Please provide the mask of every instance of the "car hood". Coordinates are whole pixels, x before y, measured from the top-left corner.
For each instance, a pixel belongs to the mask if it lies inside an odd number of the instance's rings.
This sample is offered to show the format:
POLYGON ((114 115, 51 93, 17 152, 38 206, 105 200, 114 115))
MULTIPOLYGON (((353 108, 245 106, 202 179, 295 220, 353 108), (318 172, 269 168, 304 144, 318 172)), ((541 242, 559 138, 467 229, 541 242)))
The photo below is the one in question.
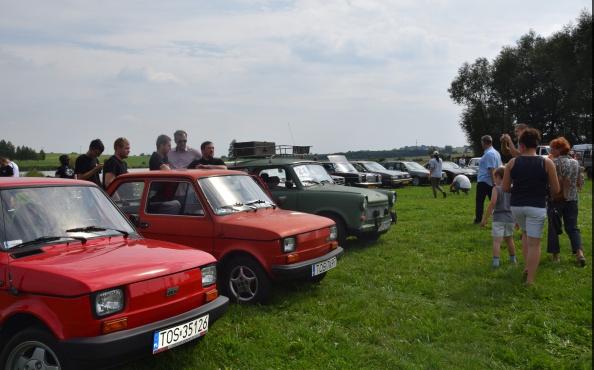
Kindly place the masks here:
POLYGON ((55 296, 79 296, 110 288, 172 274, 216 262, 213 256, 205 252, 175 244, 147 239, 125 239, 121 237, 90 239, 85 245, 75 242, 44 247, 35 254, 19 257, 17 253, 13 253, 14 258, 9 262, 13 286, 22 292, 55 296))
POLYGON ((329 192, 349 193, 356 194, 360 194, 367 197, 369 203, 379 203, 388 202, 388 198, 385 194, 380 191, 369 189, 346 186, 342 185, 330 184, 325 184, 321 185, 317 185, 305 188, 307 190, 311 190, 329 192))
POLYGON ((296 235, 332 226, 334 222, 327 218, 301 212, 268 208, 255 211, 245 211, 223 216, 219 216, 219 228, 217 237, 236 239, 268 241, 296 235))
POLYGON ((393 176, 409 176, 409 174, 410 173, 397 170, 386 170, 381 173, 393 176))

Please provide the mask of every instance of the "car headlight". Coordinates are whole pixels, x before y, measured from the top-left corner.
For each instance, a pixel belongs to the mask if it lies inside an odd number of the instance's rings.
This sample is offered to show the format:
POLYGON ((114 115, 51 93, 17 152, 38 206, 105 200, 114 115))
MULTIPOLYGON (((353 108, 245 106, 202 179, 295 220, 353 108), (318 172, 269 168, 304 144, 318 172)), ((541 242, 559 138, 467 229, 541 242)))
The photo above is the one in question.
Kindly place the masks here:
POLYGON ((123 310, 124 306, 124 293, 122 289, 111 289, 113 290, 104 291, 97 294, 95 296, 94 302, 95 312, 97 316, 102 317, 116 313, 123 310))
POLYGON ((201 268, 202 282, 202 287, 206 287, 215 284, 217 279, 217 272, 216 267, 215 265, 212 265, 201 268))
POLYGON ((296 239, 293 237, 289 237, 287 238, 283 238, 281 244, 282 242, 281 248, 283 253, 289 253, 295 251, 296 247, 296 239))
POLYGON ((336 241, 338 237, 338 234, 337 227, 338 226, 334 225, 329 228, 330 232, 328 239, 328 241, 336 241))
POLYGON ((368 199, 366 195, 363 199, 363 201, 361 205, 361 210, 364 211, 367 209, 368 205, 368 199))

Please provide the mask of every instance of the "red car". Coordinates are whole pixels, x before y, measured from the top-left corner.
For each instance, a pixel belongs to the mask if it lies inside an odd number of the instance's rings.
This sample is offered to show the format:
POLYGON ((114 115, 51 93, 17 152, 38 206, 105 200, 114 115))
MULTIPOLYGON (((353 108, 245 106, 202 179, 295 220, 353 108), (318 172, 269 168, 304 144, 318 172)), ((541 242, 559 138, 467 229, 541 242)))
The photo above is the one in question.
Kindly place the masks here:
POLYGON ((133 221, 144 236, 186 245, 212 253, 219 261, 219 288, 234 301, 248 303, 265 301, 269 296, 272 281, 285 278, 318 281, 322 279, 328 270, 333 269, 344 250, 337 243, 337 230, 334 222, 328 218, 297 212, 279 209, 267 194, 252 177, 240 171, 220 170, 187 170, 183 171, 150 171, 131 173, 117 177, 107 190, 115 202, 133 221))
POLYGON ((90 182, 62 179, 0 178, 0 339, 1 343, 0 366, 5 369, 84 369, 94 367, 109 367, 139 355, 157 353, 203 336, 228 307, 228 298, 219 295, 216 286, 216 259, 210 254, 176 244, 143 239, 103 191, 90 182))

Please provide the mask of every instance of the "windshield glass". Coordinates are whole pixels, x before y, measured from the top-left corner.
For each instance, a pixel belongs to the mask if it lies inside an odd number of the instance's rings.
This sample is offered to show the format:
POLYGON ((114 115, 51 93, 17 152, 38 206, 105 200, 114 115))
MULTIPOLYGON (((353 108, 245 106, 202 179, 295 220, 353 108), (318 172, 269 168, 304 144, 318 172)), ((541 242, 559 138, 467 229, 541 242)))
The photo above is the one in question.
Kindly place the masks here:
POLYGON ((100 189, 94 187, 78 186, 62 186, 60 187, 48 187, 9 189, 0 191, 0 199, 5 231, 0 237, 1 249, 8 249, 20 244, 44 237, 65 236, 79 236, 90 237, 102 235, 121 235, 118 229, 130 234, 135 232, 128 222, 114 206, 100 189), (67 232, 67 230, 83 228, 90 226, 103 229, 74 232, 67 232))
POLYGON ((299 165, 294 167, 294 170, 301 183, 305 186, 311 186, 320 183, 333 183, 333 179, 331 177, 321 165, 315 164, 308 164, 306 165, 299 165))
POLYGON ((273 202, 257 183, 249 176, 242 175, 233 175, 229 176, 218 176, 199 179, 198 182, 204 193, 213 211, 217 215, 225 215, 238 212, 260 208, 267 208, 273 206, 273 202))
POLYGON ((444 161, 443 163, 443 167, 446 168, 460 169, 460 167, 456 164, 453 162, 448 161, 444 161))
POLYGON ((425 168, 418 163, 416 162, 405 162, 407 167, 411 168, 411 170, 425 170, 425 168))
POLYGON ((367 170, 372 172, 374 171, 381 172, 385 172, 386 170, 387 169, 380 164, 376 162, 365 162, 364 165, 367 170))
POLYGON ((337 172, 355 173, 359 173, 358 172, 352 164, 348 162, 335 162, 334 164, 335 166, 338 171, 337 172))

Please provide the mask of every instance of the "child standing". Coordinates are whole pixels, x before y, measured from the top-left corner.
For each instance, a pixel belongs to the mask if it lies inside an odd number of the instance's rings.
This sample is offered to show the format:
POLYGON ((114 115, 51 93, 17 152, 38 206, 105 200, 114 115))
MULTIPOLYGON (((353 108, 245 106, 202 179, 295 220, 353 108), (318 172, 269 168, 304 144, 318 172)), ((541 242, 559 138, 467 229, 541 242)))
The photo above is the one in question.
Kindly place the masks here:
POLYGON ((517 260, 515 254, 515 247, 513 239, 513 231, 515 225, 510 206, 511 194, 503 191, 502 184, 504 172, 504 167, 499 167, 495 169, 493 177, 495 185, 492 190, 491 199, 486 211, 483 216, 481 223, 481 227, 485 227, 491 213, 493 214, 492 230, 493 244, 493 257, 492 266, 497 269, 500 265, 500 245, 504 239, 508 247, 510 263, 516 264, 517 260))

